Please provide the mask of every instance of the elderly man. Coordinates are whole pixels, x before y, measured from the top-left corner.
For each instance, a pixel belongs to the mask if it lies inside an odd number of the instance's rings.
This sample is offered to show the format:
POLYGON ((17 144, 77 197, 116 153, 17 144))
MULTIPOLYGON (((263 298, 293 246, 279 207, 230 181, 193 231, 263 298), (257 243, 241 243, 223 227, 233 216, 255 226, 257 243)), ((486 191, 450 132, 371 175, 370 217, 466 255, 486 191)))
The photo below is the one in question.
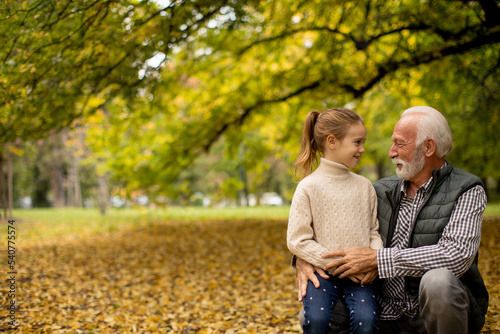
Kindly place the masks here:
MULTIPOLYGON (((386 248, 375 250, 359 247, 325 253, 322 257, 334 259, 324 268, 316 268, 300 259, 296 262, 299 299, 305 296, 308 279, 319 287, 314 271, 327 278, 323 270, 330 270, 341 278, 357 276, 372 271, 377 271, 380 278, 379 296, 380 308, 379 333, 478 333, 484 324, 488 301, 488 294, 477 266, 483 212, 486 206, 486 194, 480 179, 449 164, 444 158, 452 149, 452 137, 450 128, 444 116, 435 109, 421 106, 408 109, 404 112, 394 128, 389 156, 396 165, 397 176, 381 179, 374 184, 378 199, 378 216, 382 238, 386 248)), ((334 324, 340 319, 336 314, 343 305, 337 305, 333 316, 334 324)))

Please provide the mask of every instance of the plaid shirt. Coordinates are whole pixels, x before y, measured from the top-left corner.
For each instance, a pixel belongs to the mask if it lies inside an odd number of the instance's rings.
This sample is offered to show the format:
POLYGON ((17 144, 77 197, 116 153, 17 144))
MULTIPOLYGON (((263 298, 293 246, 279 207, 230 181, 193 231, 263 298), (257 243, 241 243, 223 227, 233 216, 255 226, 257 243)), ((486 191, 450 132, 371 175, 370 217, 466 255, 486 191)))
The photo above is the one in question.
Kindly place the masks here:
POLYGON ((416 215, 433 182, 432 176, 426 183, 419 188, 414 198, 409 197, 406 192, 406 182, 403 181, 400 207, 396 226, 390 248, 384 248, 377 251, 377 256, 379 277, 382 278, 381 320, 395 320, 404 315, 412 317, 418 312, 418 298, 410 298, 406 293, 404 276, 422 277, 428 270, 439 268, 446 268, 450 270, 458 277, 464 274, 470 267, 478 250, 480 242, 482 218, 483 212, 486 206, 486 195, 483 187, 477 186, 467 191, 461 195, 455 204, 448 223, 444 229, 442 236, 437 244, 415 248, 409 248, 411 226, 416 221, 416 215))

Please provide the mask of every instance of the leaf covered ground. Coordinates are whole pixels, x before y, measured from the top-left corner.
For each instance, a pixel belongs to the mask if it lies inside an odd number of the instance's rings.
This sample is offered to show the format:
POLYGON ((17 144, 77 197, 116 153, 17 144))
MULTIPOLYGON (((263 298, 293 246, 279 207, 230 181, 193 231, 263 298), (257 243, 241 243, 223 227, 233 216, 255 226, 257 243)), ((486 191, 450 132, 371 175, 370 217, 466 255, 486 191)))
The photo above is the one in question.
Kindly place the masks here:
MULTIPOLYGON (((296 299, 294 270, 290 266, 290 254, 286 247, 286 219, 269 220, 257 219, 253 220, 204 220, 187 222, 155 221, 145 226, 120 228, 110 231, 66 236, 40 241, 23 241, 20 235, 17 251, 16 301, 19 305, 16 316, 17 327, 12 329, 2 315, 0 330, 15 333, 263 333, 301 333, 297 320, 297 313, 301 305, 296 299)), ((491 295, 490 306, 484 333, 500 332, 500 272, 498 264, 500 260, 500 220, 485 219, 480 257, 481 269, 491 295)), ((7 305, 7 284, 1 284, 0 301, 2 305, 7 305)), ((3 272, 6 267, 5 260, 0 260, 3 272)))

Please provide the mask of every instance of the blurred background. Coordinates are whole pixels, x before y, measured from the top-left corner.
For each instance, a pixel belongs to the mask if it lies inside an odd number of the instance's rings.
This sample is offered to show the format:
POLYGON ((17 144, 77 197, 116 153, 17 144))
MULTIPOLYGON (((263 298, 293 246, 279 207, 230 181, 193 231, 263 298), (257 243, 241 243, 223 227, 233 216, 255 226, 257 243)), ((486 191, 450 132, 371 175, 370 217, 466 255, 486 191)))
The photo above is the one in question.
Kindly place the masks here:
POLYGON ((264 1, 211 0, 181 1, 94 1, 86 0, 5 2, 1 10, 0 31, 0 181, 2 216, 12 216, 11 208, 72 207, 94 207, 105 213, 108 207, 163 207, 182 205, 213 207, 273 205, 288 205, 296 184, 289 169, 299 150, 299 140, 305 116, 309 111, 345 106, 360 112, 368 129, 366 152, 357 171, 374 181, 395 172, 387 155, 393 127, 403 109, 418 105, 430 105, 445 114, 453 130, 455 147, 448 161, 484 179, 491 202, 500 198, 500 149, 497 142, 500 131, 500 10, 497 1, 366 0, 264 1))

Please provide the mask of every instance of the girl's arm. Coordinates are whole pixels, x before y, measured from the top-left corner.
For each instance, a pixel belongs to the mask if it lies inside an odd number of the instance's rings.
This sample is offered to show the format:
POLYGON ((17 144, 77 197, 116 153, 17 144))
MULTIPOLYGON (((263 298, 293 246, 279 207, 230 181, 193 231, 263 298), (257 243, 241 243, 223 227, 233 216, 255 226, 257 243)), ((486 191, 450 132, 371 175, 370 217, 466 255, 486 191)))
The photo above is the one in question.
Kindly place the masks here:
POLYGON ((289 215, 289 219, 287 233, 287 244, 290 251, 299 258, 319 268, 323 268, 328 262, 327 260, 322 258, 321 255, 329 250, 327 249, 314 240, 313 219, 312 211, 309 197, 299 184, 293 197, 289 215))

